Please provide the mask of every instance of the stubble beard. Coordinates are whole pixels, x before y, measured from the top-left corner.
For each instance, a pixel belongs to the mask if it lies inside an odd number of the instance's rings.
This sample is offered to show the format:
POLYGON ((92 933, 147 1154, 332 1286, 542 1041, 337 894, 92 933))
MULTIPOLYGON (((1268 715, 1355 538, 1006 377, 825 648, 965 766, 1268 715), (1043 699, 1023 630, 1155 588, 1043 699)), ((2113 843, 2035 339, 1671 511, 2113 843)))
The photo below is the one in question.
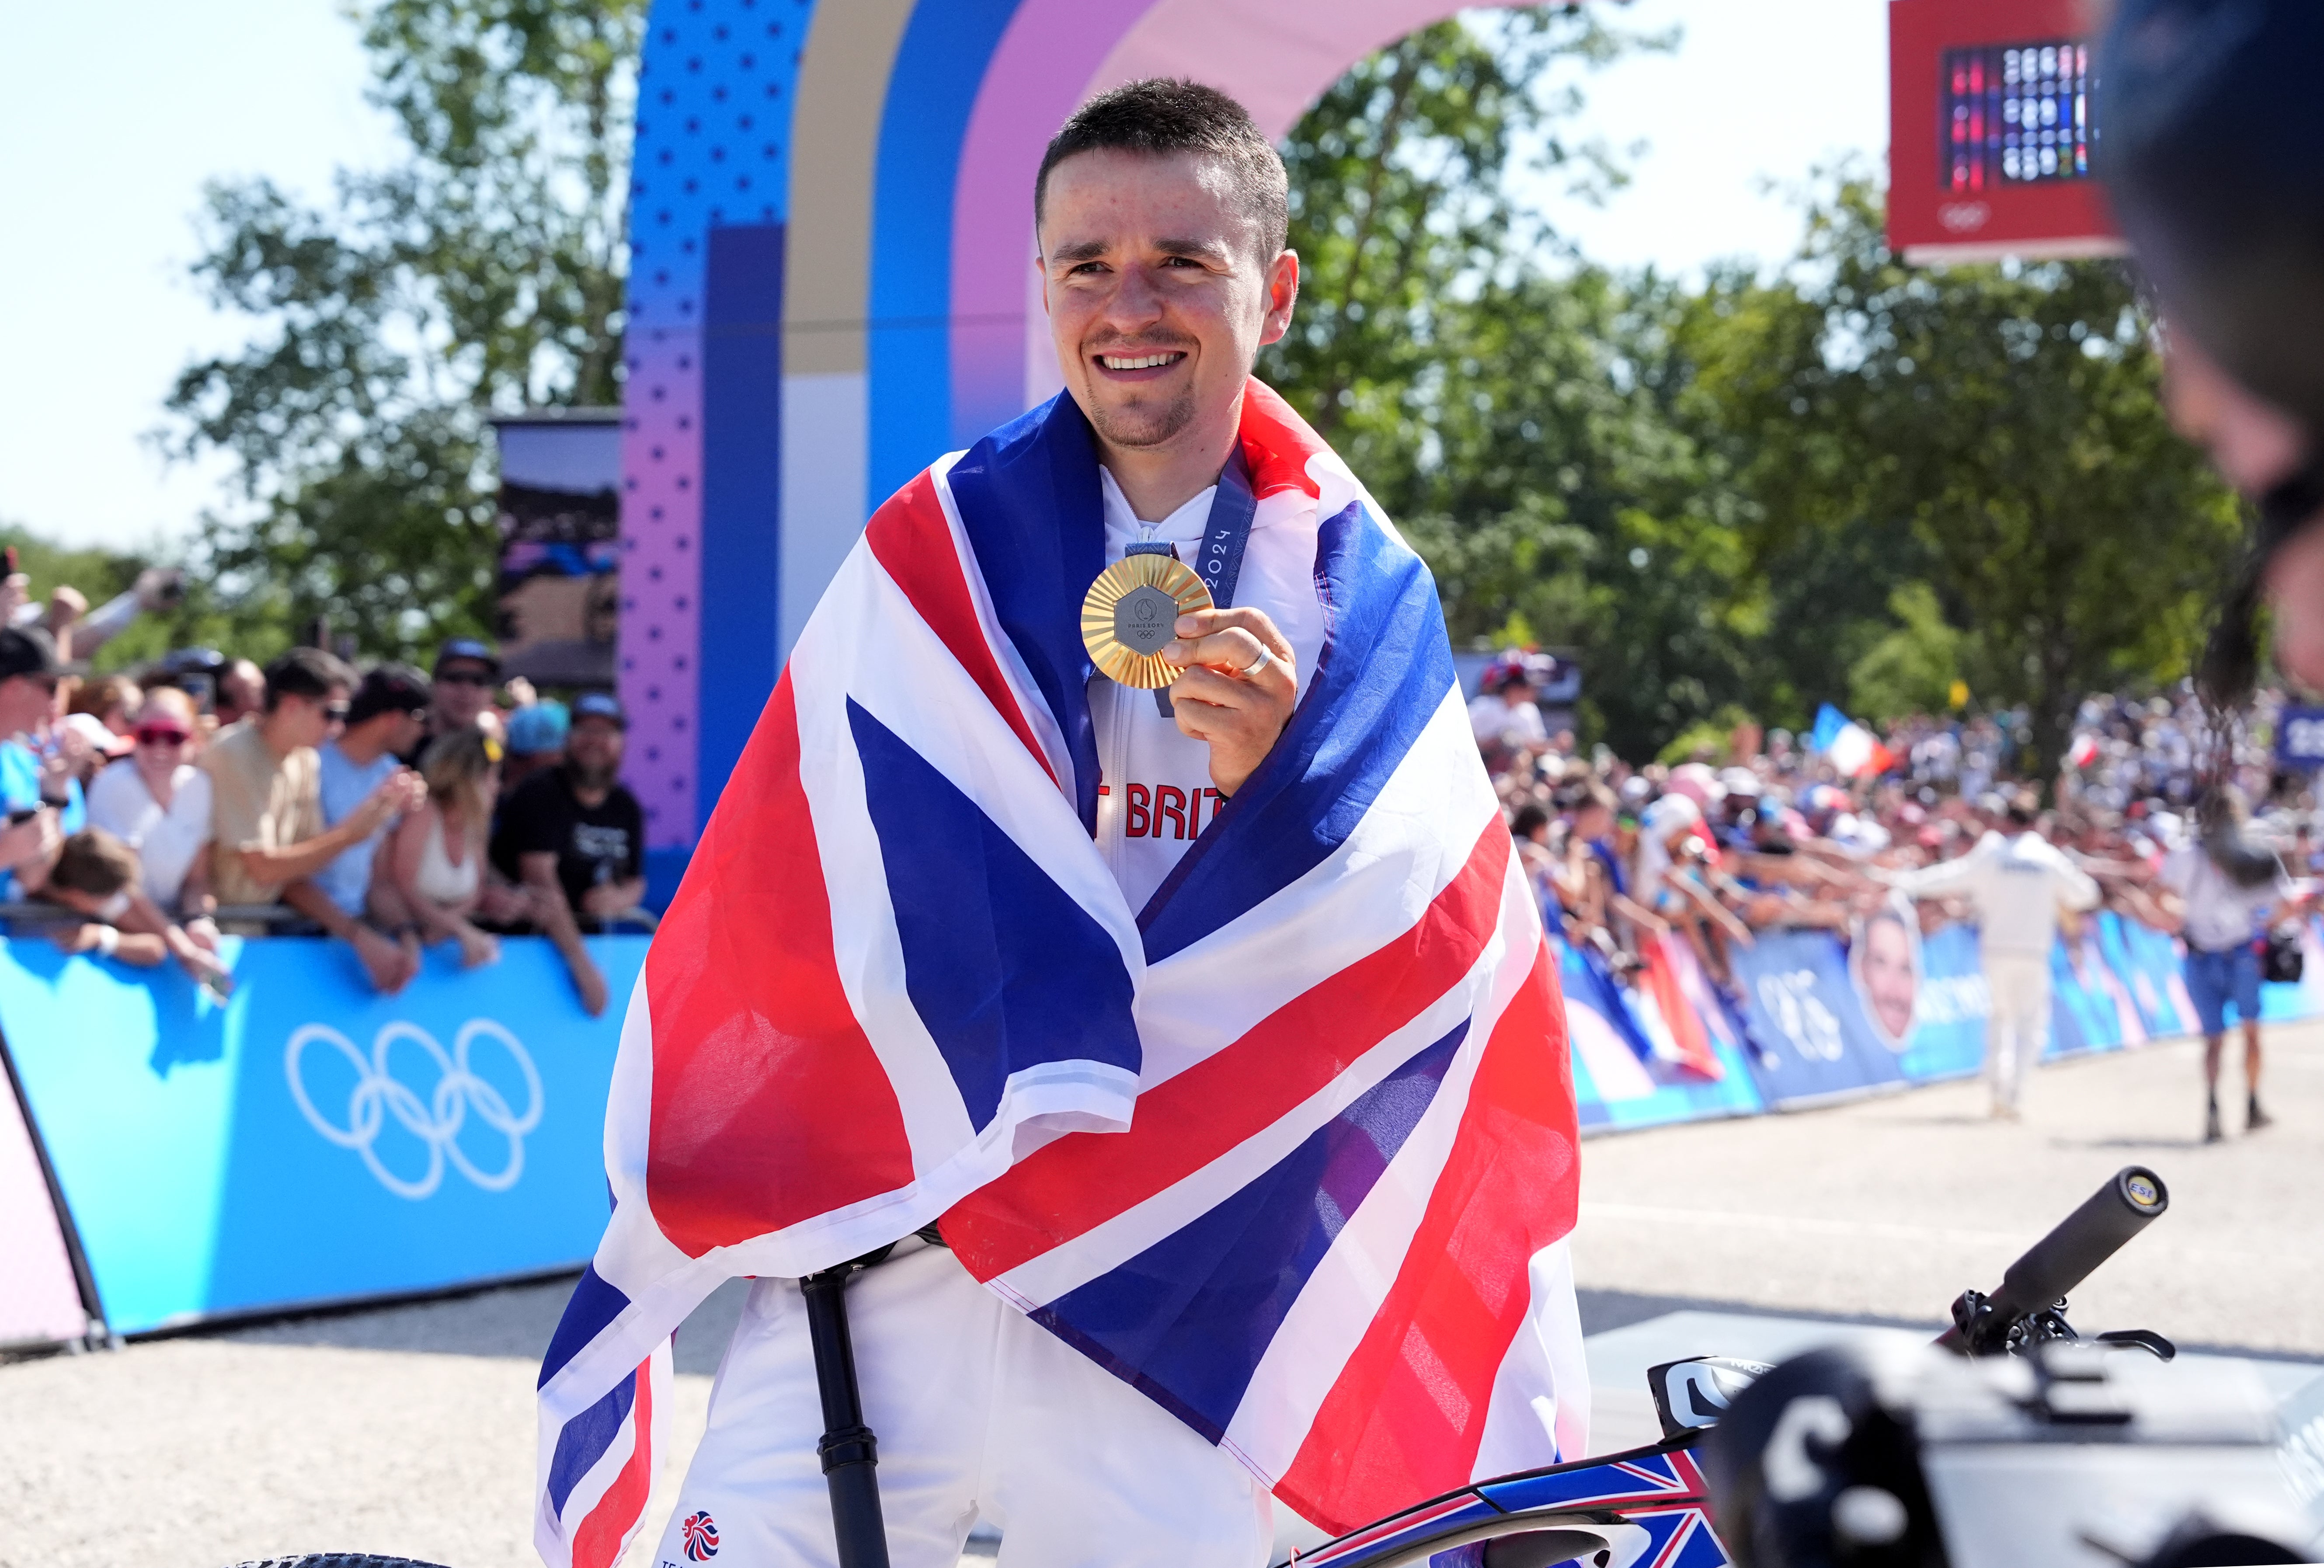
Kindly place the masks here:
POLYGON ((1157 407, 1147 401, 1134 402, 1126 407, 1108 407, 1093 396, 1091 401, 1090 421, 1102 440, 1111 447, 1127 449, 1146 449, 1164 446, 1183 433, 1194 422, 1196 401, 1191 386, 1176 394, 1157 407))

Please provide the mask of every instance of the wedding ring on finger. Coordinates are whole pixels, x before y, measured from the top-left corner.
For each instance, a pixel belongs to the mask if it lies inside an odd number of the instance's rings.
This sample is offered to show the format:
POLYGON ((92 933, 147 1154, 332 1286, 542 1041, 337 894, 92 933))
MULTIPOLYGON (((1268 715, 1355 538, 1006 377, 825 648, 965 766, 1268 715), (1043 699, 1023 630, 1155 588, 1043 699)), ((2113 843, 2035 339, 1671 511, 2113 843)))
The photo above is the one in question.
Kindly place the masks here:
POLYGON ((1235 672, 1239 678, 1248 681, 1254 679, 1274 662, 1273 656, 1263 644, 1252 662, 1235 672))

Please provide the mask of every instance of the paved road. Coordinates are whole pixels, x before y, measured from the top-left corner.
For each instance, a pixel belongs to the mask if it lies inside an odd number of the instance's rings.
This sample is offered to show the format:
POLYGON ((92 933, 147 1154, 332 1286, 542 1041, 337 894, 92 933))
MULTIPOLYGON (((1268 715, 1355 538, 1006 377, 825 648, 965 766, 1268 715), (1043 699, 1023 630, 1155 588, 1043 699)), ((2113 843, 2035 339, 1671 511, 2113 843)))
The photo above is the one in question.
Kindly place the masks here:
MULTIPOLYGON (((1683 1308, 1812 1314, 1932 1324, 1962 1286, 1991 1284, 2011 1257, 2124 1162, 2152 1164, 2171 1182, 2173 1210, 2075 1301, 2083 1328, 2153 1326, 2191 1343, 2324 1357, 2324 1256, 2309 1207, 2324 1159, 2324 1026, 2296 1026, 2273 1035, 2271 1101, 2282 1124, 2255 1138, 2201 1147, 2195 1047, 2171 1046, 2040 1072, 2022 1127, 1986 1122, 1973 1085, 1941 1088, 1814 1112, 1592 1140, 1585 1151, 1585 1198, 1577 1255, 1586 1329, 1596 1333, 1683 1308)), ((0 1568, 212 1568, 246 1557, 328 1547, 402 1553, 462 1568, 529 1568, 534 1373, 566 1290, 547 1285, 407 1308, 139 1344, 121 1352, 0 1366, 0 1568)), ((674 1439, 683 1453, 699 1432, 716 1357, 739 1302, 722 1293, 679 1334, 674 1439)), ((651 1517, 665 1517, 678 1471, 662 1475, 651 1517)))
MULTIPOLYGON (((2324 1247, 2319 1247, 2318 1176, 2324 1174, 2324 1023, 2271 1030, 2265 1100, 2279 1124, 2255 1135, 2202 1145, 2200 1043, 2174 1043, 2052 1066, 2031 1076, 2024 1123, 1990 1121, 1976 1084, 1932 1087, 1835 1109, 1593 1139, 1586 1148, 1576 1277, 1596 1292, 1599 1322, 1679 1304, 1733 1305, 1938 1324, 1962 1287, 1991 1288, 2008 1262, 2122 1165, 2144 1163, 2164 1176, 2172 1209, 2076 1295, 2070 1315, 2082 1330, 2148 1326, 2190 1344, 2324 1357, 2324 1247)), ((2227 1099, 2230 1133, 2240 1133, 2240 1084, 2227 1099)))

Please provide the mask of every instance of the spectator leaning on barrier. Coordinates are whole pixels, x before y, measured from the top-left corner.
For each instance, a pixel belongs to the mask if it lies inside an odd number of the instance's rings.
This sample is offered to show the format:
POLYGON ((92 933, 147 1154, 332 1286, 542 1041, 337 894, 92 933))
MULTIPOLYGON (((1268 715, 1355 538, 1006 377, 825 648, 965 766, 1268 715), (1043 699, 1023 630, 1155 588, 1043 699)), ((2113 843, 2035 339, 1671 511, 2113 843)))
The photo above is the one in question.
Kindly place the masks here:
POLYGON ((148 968, 174 956, 190 977, 221 998, 231 990, 231 977, 213 953, 165 915, 142 890, 139 857, 120 840, 101 829, 90 828, 67 837, 40 896, 84 918, 58 929, 55 939, 68 953, 89 953, 148 968))
POLYGON ((2181 845, 2165 855, 2158 880, 2176 898, 2163 907, 2184 936, 2184 979, 2205 1039, 2206 1142, 2223 1138, 2217 1095, 2227 1028, 2225 1009, 2232 1001, 2242 1024, 2247 1096, 2246 1132, 2269 1125, 2258 1094, 2263 1056, 2259 1015, 2261 974, 2257 948, 2273 919, 2290 911, 2296 895, 2275 853, 2246 835, 2247 808, 2240 794, 2223 789, 2214 798, 2218 819, 2200 842, 2181 845))
MULTIPOLYGON (((401 757, 420 743, 430 702, 426 677, 409 666, 385 663, 365 673, 350 699, 344 728, 318 750, 318 790, 324 825, 334 828, 352 818, 378 790, 402 770, 401 757)), ((360 921, 371 911, 377 855, 392 822, 380 816, 364 839, 348 846, 309 879, 342 913, 360 921)), ((399 909, 379 912, 380 923, 393 930, 410 922, 399 909)))
POLYGON ((406 982, 418 967, 417 947, 391 940, 339 909, 309 878, 399 812, 416 807, 425 792, 416 778, 398 771, 384 781, 336 827, 324 825, 320 805, 318 746, 346 717, 354 674, 343 661, 318 649, 300 648, 282 655, 265 671, 264 713, 219 734, 202 758, 214 789, 214 881, 223 905, 286 903, 353 946, 375 988, 392 992, 406 982))
POLYGON ((427 743, 420 770, 429 791, 426 805, 404 816, 388 842, 384 869, 399 902, 420 928, 423 940, 451 939, 458 943, 463 964, 473 967, 499 958, 498 939, 476 927, 470 918, 479 902, 503 748, 501 741, 475 728, 444 734, 427 743))
POLYGON ((143 888, 161 909, 178 912, 194 938, 215 949, 217 931, 211 918, 217 904, 209 885, 213 797, 211 779, 189 760, 195 733, 195 706, 185 692, 159 687, 144 698, 135 715, 131 755, 111 764, 99 774, 88 794, 89 825, 117 838, 138 855, 143 888))
POLYGON ((533 777, 503 806, 491 857, 502 872, 530 890, 534 925, 557 942, 591 1015, 603 1012, 607 1001, 607 986, 580 939, 581 921, 595 926, 636 909, 643 899, 643 812, 634 796, 617 779, 625 745, 626 716, 618 700, 605 693, 589 693, 575 701, 564 765, 533 777))
POLYGON ((1920 870, 1889 874, 1888 881, 1914 898, 1955 892, 1965 893, 1974 905, 1979 927, 1981 964, 1990 995, 1986 1065, 1993 1115, 2016 1121, 2024 1072, 2043 1054, 2050 1027, 2052 954, 2057 941, 2060 907, 2087 911, 2099 902, 2098 884, 2037 831, 2038 804, 2031 794, 2021 794, 2006 807, 2006 834, 1990 830, 1966 856, 1920 870))
POLYGON ((43 798, 41 761, 24 741, 45 726, 60 674, 52 641, 39 628, 0 628, 0 804, 7 811, 7 826, 0 830, 0 863, 13 882, 6 896, 15 898, 43 884, 64 835, 63 814, 43 798))

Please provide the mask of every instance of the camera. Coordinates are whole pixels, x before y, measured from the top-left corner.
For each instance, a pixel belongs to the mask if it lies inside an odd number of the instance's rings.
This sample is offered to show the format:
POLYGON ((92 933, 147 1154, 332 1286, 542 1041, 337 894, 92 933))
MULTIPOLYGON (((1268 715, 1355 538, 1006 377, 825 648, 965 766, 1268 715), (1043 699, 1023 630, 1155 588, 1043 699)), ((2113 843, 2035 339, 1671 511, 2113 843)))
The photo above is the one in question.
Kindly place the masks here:
POLYGON ((2054 1339, 2020 1355, 1969 1360, 1929 1347, 1822 1349, 1783 1363, 1738 1394, 1702 1447, 1721 1539, 1740 1568, 2158 1568, 2312 1561, 2320 1531, 2282 1463, 2283 1432, 2266 1389, 2246 1366, 2172 1366, 2139 1347, 2054 1339))
MULTIPOLYGON (((2324 1542, 2324 1467, 2306 1462, 2255 1373, 2239 1363, 2178 1364, 2172 1342, 2149 1330, 2116 1331, 2085 1340, 2065 1321, 2065 1294, 2168 1207, 2168 1190, 2152 1170, 2127 1167, 2013 1265, 1992 1294, 1965 1290, 1952 1306, 1953 1327, 1932 1347, 1827 1347, 1791 1360, 1738 1387, 1738 1374, 1726 1372, 1714 1424, 1685 1420, 1662 1389, 1685 1363, 1654 1370, 1665 1426, 1710 1425, 1700 1454, 1720 1537, 1740 1568, 2195 1568, 2203 1564, 2310 1563, 2324 1542)), ((2324 1408, 2300 1431, 2324 1436, 2324 1408)))
POLYGON ((1664 1436, 1655 1444, 1480 1481, 1381 1519, 1298 1556, 1301 1568, 2181 1568, 2316 1561, 2324 1545, 2324 1379, 2313 1381, 2280 1412, 2255 1369, 2235 1361, 2181 1362, 2168 1339, 2143 1329, 2082 1337, 2066 1322, 2064 1295, 2168 1208, 2168 1190, 2152 1169, 2126 1167, 2011 1267, 1993 1291, 1964 1290, 1952 1305, 1953 1327, 1935 1343, 1858 1342, 1813 1351, 1775 1366, 1704 1355, 1650 1367, 1646 1378, 1664 1436))

